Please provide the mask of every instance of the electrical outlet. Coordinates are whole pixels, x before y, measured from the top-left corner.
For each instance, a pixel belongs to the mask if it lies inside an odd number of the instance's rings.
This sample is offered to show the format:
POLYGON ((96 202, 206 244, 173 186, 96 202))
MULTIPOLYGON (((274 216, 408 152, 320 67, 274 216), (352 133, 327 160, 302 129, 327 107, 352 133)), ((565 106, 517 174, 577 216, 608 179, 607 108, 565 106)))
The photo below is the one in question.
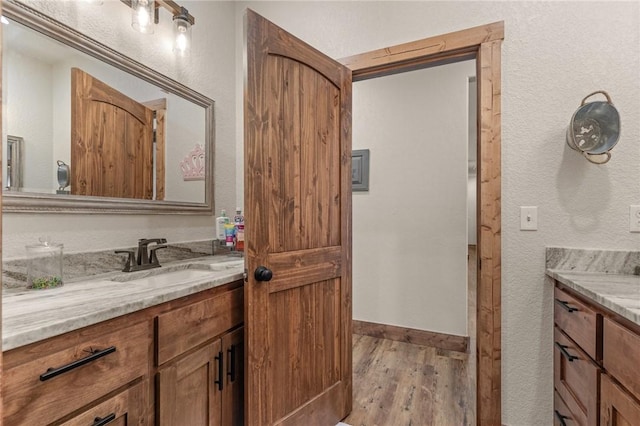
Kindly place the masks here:
POLYGON ((640 205, 631 205, 630 208, 629 212, 630 228, 630 232, 640 232, 640 205))
POLYGON ((537 206, 521 206, 521 218, 520 216, 521 221, 520 230, 527 230, 536 231, 538 228, 538 221, 537 206))

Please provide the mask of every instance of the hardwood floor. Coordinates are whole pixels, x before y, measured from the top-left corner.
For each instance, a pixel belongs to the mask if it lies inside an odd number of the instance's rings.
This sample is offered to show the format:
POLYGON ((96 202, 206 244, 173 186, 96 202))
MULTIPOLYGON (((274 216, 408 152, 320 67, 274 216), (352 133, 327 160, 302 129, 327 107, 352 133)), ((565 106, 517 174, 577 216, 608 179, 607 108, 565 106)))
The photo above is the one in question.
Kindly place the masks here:
POLYGON ((354 334, 353 339, 353 411, 343 422, 353 426, 458 426, 475 424, 475 299, 476 295, 475 258, 475 247, 469 247, 469 315, 470 353, 448 351, 431 347, 354 334))

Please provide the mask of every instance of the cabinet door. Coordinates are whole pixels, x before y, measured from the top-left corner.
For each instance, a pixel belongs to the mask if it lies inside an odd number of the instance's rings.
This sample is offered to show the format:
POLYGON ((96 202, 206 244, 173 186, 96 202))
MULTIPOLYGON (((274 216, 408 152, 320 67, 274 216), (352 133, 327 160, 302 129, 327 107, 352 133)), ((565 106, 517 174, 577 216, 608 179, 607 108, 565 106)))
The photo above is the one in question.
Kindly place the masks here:
POLYGON ((640 425, 640 405, 624 390, 619 386, 611 381, 608 376, 602 374, 601 387, 601 426, 631 426, 640 425))
POLYGON ((211 343, 184 357, 169 363, 158 371, 158 402, 157 412, 159 425, 174 426, 215 426, 221 424, 221 390, 224 383, 223 358, 220 339, 211 343))
POLYGON ((244 406, 243 402, 244 394, 244 328, 242 327, 226 334, 222 338, 222 349, 225 356, 225 375, 224 386, 222 394, 222 424, 225 426, 242 426, 244 422, 243 410, 244 406))
POLYGON ((112 397, 68 421, 64 422, 61 426, 76 426, 99 425, 120 426, 136 426, 147 423, 144 420, 144 410, 145 406, 144 401, 143 382, 139 382, 138 384, 112 397))

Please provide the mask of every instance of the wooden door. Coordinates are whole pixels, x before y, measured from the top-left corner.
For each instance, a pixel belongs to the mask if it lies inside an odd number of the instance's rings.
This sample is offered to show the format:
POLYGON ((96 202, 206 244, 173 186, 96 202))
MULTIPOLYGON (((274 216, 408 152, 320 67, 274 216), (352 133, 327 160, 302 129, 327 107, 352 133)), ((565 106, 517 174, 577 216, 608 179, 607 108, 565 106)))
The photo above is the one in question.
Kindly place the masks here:
POLYGON ((222 424, 225 426, 244 426, 243 400, 244 396, 244 367, 243 363, 244 355, 244 328, 241 327, 222 336, 222 350, 225 362, 225 374, 224 385, 222 393, 222 424))
POLYGON ((296 424, 334 425, 350 412, 352 399, 351 322, 351 71, 249 10, 245 18, 245 157, 246 263, 248 274, 245 290, 246 382, 245 411, 246 425, 296 424), (272 273, 271 281, 258 281, 256 272, 260 266, 267 268, 258 278, 265 279, 272 273))
POLYGON ((220 339, 209 344, 185 357, 172 362, 158 372, 158 425, 163 426, 213 426, 221 424, 221 395, 219 381, 223 379, 223 356, 220 339))
POLYGON ((124 198, 153 199, 153 111, 77 68, 72 68, 72 86, 71 127, 72 131, 71 158, 71 194, 124 198))

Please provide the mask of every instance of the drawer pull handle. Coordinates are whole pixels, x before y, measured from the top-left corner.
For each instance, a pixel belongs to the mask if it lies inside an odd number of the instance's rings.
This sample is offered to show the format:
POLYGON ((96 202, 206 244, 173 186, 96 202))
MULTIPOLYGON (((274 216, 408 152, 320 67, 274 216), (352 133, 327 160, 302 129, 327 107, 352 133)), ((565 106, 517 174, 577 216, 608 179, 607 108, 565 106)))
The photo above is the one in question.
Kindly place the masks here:
POLYGON ((107 416, 102 418, 98 417, 95 418, 93 423, 92 426, 104 426, 116 419, 116 413, 112 413, 107 416))
POLYGON ((571 355, 567 350, 568 346, 555 342, 555 346, 557 346, 561 352, 563 356, 567 358, 569 362, 573 362, 575 360, 579 359, 579 357, 574 355, 571 355))
POLYGON ((218 379, 213 382, 218 385, 218 390, 222 391, 223 389, 223 384, 224 380, 223 379, 224 375, 223 364, 223 353, 219 352, 217 356, 215 356, 215 359, 218 364, 218 379))
POLYGON ((231 347, 227 350, 229 357, 229 370, 227 373, 228 376, 230 376, 230 382, 234 382, 236 378, 236 359, 235 355, 236 349, 235 345, 231 345, 231 347))
POLYGON ((567 416, 562 415, 558 410, 554 410, 555 414, 555 415, 560 423, 561 426, 567 426, 567 424, 565 421, 565 419, 569 419, 569 417, 567 416))
POLYGON ((91 351, 91 355, 84 358, 80 359, 58 368, 50 368, 44 373, 40 375, 40 381, 45 381, 67 372, 96 360, 103 357, 116 351, 116 347, 114 346, 109 347, 109 348, 102 350, 91 351))
POLYGON ((568 301, 563 301, 556 298, 555 300, 556 302, 570 313, 574 312, 579 310, 580 309, 570 306, 568 301))

